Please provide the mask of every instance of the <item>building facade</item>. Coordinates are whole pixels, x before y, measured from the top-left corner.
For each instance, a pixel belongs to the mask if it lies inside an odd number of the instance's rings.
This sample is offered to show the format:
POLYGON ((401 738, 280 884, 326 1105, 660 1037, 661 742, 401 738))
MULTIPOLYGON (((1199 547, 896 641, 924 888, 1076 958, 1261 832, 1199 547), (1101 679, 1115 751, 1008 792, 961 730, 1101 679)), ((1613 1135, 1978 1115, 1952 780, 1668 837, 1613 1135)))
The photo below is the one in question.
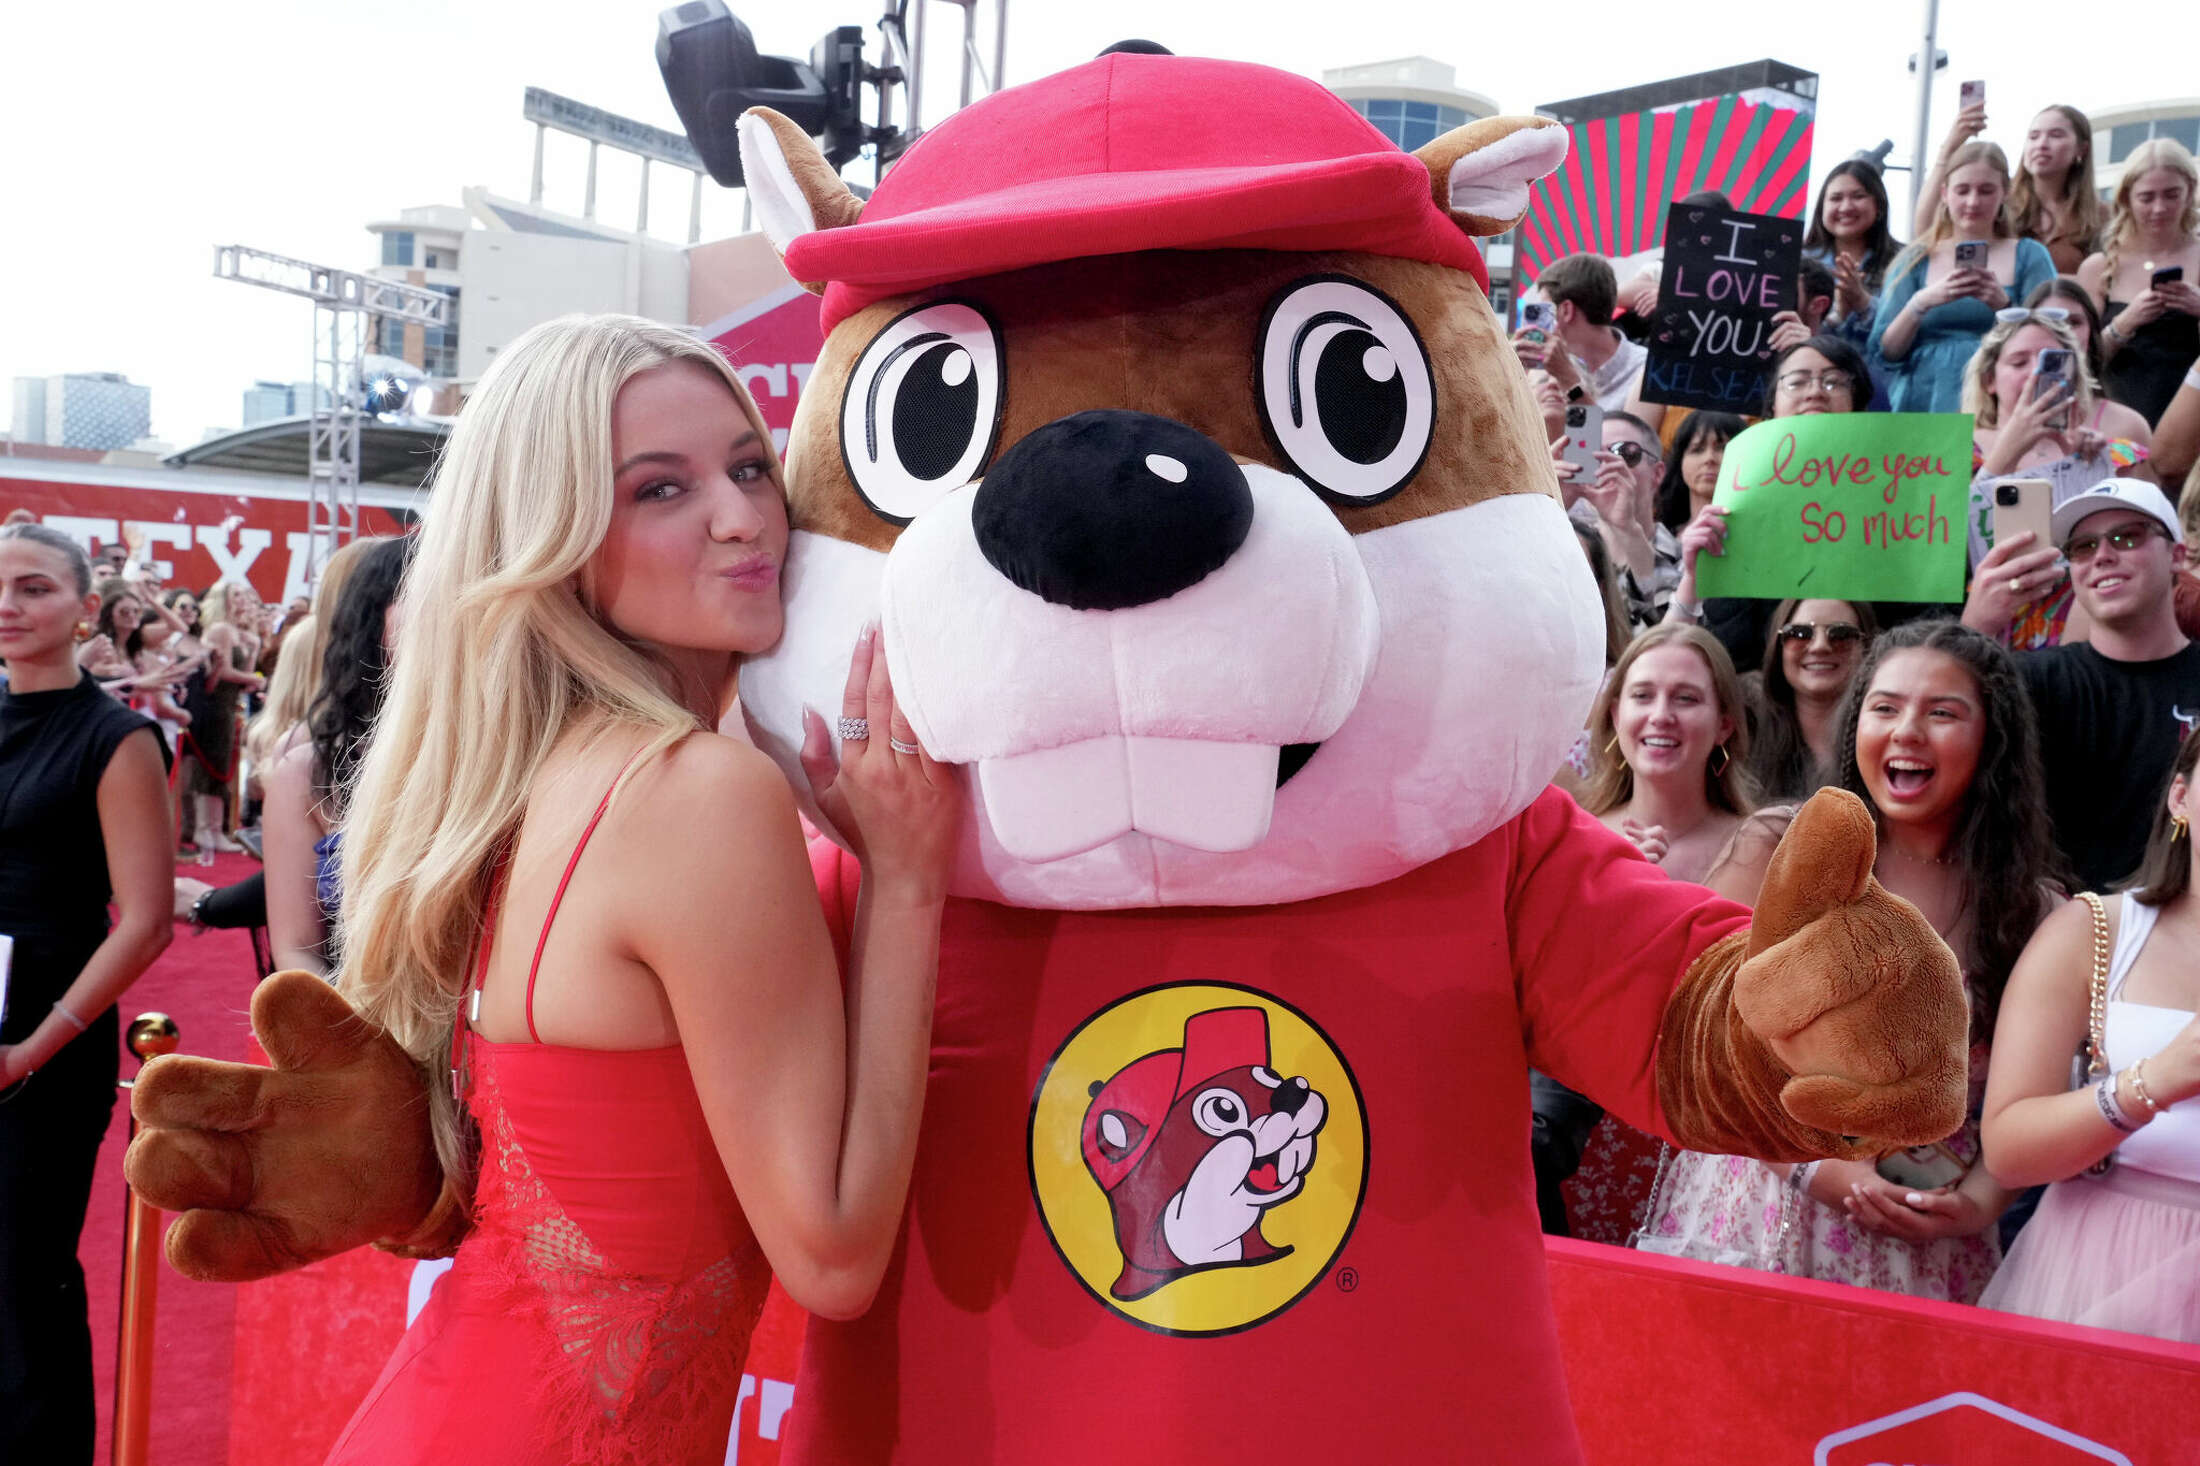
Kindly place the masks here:
POLYGON ((2100 108, 2088 116, 2093 129, 2093 162, 2096 185, 2104 199, 2112 195, 2120 183, 2130 154, 2142 143, 2156 137, 2173 138, 2191 152, 2200 156, 2200 96, 2100 108))
POLYGON ((307 416, 312 412, 317 397, 325 397, 325 390, 310 382, 285 383, 260 379, 242 393, 242 425, 250 427, 262 422, 291 417, 307 416))
POLYGON ((17 378, 14 385, 14 416, 11 436, 18 442, 100 451, 129 448, 150 435, 150 388, 131 383, 120 373, 78 373, 36 378, 17 378))
MULTIPOLYGON (((1496 100, 1457 86, 1454 67, 1422 55, 1328 69, 1322 73, 1322 84, 1348 103, 1394 143, 1411 152, 1445 132, 1499 113, 1496 100)), ((1512 235, 1480 242, 1490 274, 1492 306, 1502 313, 1510 308, 1512 235)))

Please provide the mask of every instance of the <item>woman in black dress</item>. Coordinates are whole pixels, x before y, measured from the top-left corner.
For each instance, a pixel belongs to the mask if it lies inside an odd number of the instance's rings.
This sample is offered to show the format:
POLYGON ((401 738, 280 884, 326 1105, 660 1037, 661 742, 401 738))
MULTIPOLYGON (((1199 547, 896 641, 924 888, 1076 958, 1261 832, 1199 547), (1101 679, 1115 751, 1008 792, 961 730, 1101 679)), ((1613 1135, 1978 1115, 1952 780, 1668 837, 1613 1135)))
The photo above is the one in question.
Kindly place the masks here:
POLYGON ((0 526, 0 651, 9 681, 0 699, 0 932, 13 940, 0 1025, 0 1461, 83 1464, 92 1458, 95 1424, 91 1354, 83 1275, 76 1256, 97 1153, 115 1101, 119 1062, 117 1000, 172 938, 172 841, 162 747, 155 725, 106 694, 74 662, 74 631, 98 612, 87 558, 73 540, 39 524, 0 526), (109 929, 110 900, 121 918, 109 929))

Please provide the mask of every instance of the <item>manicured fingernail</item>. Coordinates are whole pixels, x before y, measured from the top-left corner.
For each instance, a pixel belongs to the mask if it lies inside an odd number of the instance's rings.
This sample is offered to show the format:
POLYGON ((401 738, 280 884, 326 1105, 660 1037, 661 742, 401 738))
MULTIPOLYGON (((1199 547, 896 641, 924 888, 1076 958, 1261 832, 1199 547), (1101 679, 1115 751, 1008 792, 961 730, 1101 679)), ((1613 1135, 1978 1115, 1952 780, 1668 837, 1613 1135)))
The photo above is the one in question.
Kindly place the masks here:
POLYGON ((1922 1205, 1924 1199, 1922 1195, 1916 1192, 1906 1193, 1905 1200, 1907 1204, 1914 1207, 1922 1205))

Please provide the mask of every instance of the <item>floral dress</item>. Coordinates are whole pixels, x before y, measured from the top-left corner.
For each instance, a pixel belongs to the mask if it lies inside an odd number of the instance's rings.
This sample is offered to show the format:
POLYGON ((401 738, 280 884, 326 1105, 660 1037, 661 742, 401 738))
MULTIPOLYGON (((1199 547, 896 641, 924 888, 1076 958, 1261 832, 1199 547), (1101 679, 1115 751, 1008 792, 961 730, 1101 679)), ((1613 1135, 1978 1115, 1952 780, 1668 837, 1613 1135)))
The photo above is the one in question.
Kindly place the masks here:
MULTIPOLYGON (((1777 1171, 1746 1157, 1671 1151, 1664 1162, 1637 1245, 1641 1249, 1940 1300, 1974 1303, 2000 1263, 1999 1229, 1989 1226, 1979 1234, 1917 1243, 1865 1228, 1841 1210, 1797 1193, 1777 1171)), ((1943 1143, 1968 1166, 1979 1164, 1981 1108, 1990 1048, 1983 1038, 1970 1046, 1966 1117, 1962 1127, 1943 1143)))

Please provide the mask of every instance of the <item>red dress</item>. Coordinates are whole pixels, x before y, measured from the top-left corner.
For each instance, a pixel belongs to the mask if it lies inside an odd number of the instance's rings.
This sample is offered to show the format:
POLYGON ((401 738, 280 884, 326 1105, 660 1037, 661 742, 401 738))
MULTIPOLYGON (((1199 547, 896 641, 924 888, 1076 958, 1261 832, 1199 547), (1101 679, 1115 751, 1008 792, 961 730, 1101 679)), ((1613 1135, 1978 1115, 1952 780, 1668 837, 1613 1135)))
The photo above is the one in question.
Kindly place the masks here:
MULTIPOLYGON (((331 1466, 461 1461, 480 1466, 723 1463, 749 1344, 770 1281, 769 1269, 737 1203, 695 1093, 682 1047, 616 1052, 478 1039, 461 1023, 454 1057, 472 1072, 467 1102, 482 1135, 476 1226, 332 1451, 331 1466)), ((544 925, 544 939, 580 854, 609 800, 608 792, 572 855, 544 925)), ((539 940, 527 987, 527 1027, 533 1037, 532 996, 543 943, 539 940)), ((487 933, 476 973, 486 970, 487 933)))

